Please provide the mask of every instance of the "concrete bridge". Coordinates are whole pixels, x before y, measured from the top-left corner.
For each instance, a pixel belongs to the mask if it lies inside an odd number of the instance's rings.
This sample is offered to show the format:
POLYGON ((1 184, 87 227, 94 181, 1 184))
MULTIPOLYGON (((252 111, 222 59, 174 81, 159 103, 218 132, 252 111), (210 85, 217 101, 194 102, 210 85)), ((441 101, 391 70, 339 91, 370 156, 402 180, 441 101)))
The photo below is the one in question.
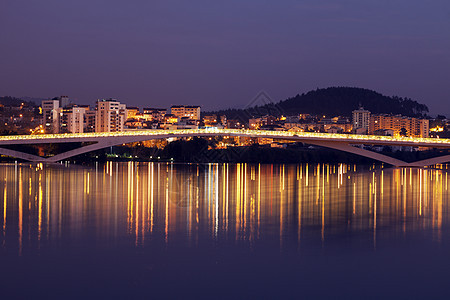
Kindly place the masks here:
POLYGON ((450 155, 409 163, 375 152, 356 147, 354 145, 375 145, 398 146, 428 147, 446 149, 450 149, 450 139, 395 137, 363 135, 298 132, 230 129, 191 129, 187 130, 148 130, 102 133, 56 134, 32 135, 0 136, 0 150, 0 154, 35 162, 46 162, 51 163, 89 152, 113 146, 130 143, 156 139, 195 137, 232 137, 265 138, 300 142, 330 148, 363 156, 395 166, 412 167, 420 167, 450 162, 450 155), (91 143, 91 144, 46 158, 1 147, 3 145, 24 145, 62 143, 72 143, 74 142, 91 143))

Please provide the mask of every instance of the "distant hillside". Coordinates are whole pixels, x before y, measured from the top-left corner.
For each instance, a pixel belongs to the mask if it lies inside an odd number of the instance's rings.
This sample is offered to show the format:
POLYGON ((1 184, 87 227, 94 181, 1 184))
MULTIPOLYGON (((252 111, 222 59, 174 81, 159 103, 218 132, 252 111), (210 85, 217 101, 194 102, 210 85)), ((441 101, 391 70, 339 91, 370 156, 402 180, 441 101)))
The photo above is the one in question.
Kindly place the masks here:
POLYGON ((0 97, 0 104, 2 104, 4 106, 13 106, 17 107, 21 106, 21 103, 25 103, 27 107, 28 106, 35 106, 35 103, 27 101, 24 101, 23 99, 7 96, 3 96, 5 97, 0 97))
POLYGON ((356 109, 361 105, 366 109, 376 114, 383 113, 399 114, 411 117, 421 117, 426 116, 429 111, 427 106, 411 99, 398 97, 389 97, 368 89, 347 87, 329 87, 331 88, 319 89, 284 100, 277 103, 268 104, 261 106, 257 106, 245 109, 229 109, 211 112, 220 115, 225 115, 230 119, 248 120, 249 116, 259 116, 267 114, 278 115, 293 115, 303 113, 318 115, 325 115, 329 117, 336 116, 344 116, 351 117, 352 111, 356 109))
POLYGON ((34 103, 36 105, 40 106, 43 100, 47 100, 51 98, 47 98, 31 97, 22 97, 19 99, 21 99, 27 102, 34 103))

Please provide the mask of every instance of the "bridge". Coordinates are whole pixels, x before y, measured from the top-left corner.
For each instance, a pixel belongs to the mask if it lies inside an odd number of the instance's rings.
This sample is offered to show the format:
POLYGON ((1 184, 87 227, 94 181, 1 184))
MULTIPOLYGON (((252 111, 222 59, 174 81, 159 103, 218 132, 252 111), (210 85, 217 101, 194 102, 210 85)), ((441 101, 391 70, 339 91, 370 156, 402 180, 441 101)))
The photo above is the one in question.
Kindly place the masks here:
POLYGON ((48 134, 36 135, 0 136, 0 154, 34 162, 45 162, 52 163, 67 159, 78 155, 105 148, 118 145, 157 139, 200 137, 231 137, 264 138, 300 142, 318 146, 330 148, 363 156, 395 166, 410 167, 421 167, 450 162, 450 155, 446 155, 410 163, 399 160, 383 154, 356 147, 355 145, 411 146, 416 147, 427 147, 445 149, 450 149, 450 139, 398 137, 345 134, 320 133, 277 131, 229 129, 187 129, 185 130, 147 130, 101 133, 48 134), (28 145, 62 143, 75 143, 73 142, 90 143, 79 148, 55 155, 47 158, 14 150, 3 148, 4 145, 28 145))

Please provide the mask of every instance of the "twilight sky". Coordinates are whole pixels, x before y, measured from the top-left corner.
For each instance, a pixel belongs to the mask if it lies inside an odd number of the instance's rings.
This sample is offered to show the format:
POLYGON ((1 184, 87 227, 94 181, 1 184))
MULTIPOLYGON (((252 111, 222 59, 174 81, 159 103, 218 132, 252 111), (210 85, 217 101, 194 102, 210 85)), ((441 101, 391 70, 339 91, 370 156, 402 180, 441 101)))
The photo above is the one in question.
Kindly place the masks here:
POLYGON ((450 114, 450 0, 233 0, 223 1, 199 0, 182 1, 172 0, 0 0, 0 95, 43 97, 67 95, 79 103, 91 104, 98 98, 115 97, 129 105, 165 107, 175 104, 198 104, 207 109, 247 106, 260 91, 264 90, 276 101, 319 87, 338 86, 354 86, 372 89, 387 95, 395 95, 412 98, 428 105, 432 114, 441 113, 450 114))

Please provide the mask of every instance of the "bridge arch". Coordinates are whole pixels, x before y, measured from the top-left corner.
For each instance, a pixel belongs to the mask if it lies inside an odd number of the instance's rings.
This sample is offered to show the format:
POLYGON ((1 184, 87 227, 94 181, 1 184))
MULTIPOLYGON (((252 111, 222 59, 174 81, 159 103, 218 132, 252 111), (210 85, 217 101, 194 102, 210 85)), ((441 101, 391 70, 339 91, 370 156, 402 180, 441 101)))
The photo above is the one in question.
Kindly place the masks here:
POLYGON ((76 156, 87 153, 106 148, 129 143, 146 141, 148 140, 152 140, 152 138, 124 138, 112 140, 102 140, 96 143, 85 146, 75 149, 64 152, 51 157, 45 158, 44 161, 49 162, 56 162, 76 156))
POLYGON ((39 161, 46 158, 39 157, 41 156, 34 155, 19 151, 8 149, 0 147, 0 155, 4 155, 16 158, 22 159, 28 161, 35 161, 33 162, 39 161))

